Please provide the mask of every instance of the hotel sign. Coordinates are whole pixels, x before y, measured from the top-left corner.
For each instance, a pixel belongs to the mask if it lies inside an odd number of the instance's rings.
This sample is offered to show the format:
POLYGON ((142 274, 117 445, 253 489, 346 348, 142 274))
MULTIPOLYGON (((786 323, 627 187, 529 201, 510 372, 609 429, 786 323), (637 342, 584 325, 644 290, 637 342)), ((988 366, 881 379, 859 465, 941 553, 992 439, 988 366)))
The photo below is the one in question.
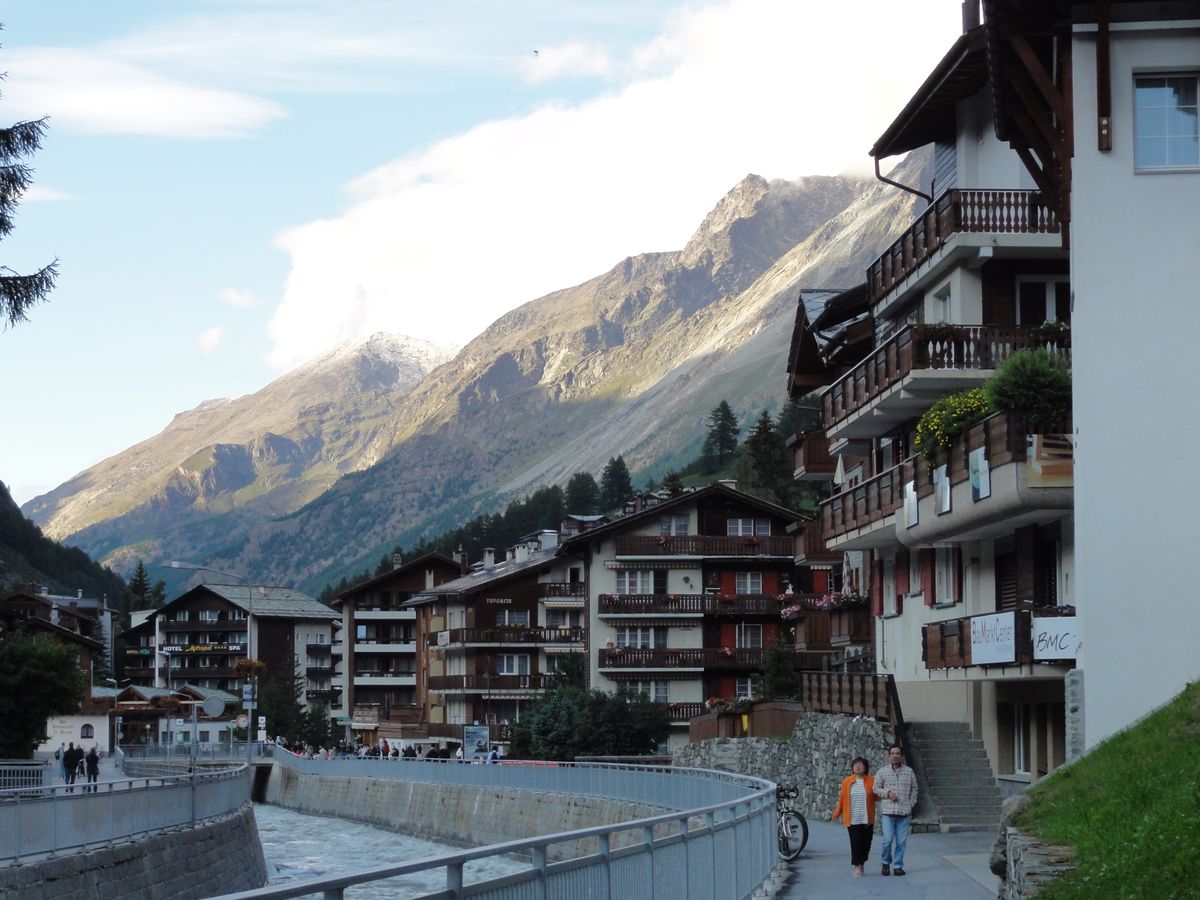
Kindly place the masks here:
POLYGON ((970 628, 971 664, 978 665, 1012 663, 1016 661, 1016 612, 1007 612, 971 617, 970 628))
POLYGON ((239 653, 244 652, 245 648, 244 644, 195 644, 186 646, 180 645, 163 645, 160 650, 165 654, 184 653, 205 653, 222 652, 239 653))
POLYGON ((1066 617, 1046 617, 1033 619, 1033 657, 1035 661, 1076 659, 1078 655, 1080 637, 1076 618, 1072 616, 1066 617))

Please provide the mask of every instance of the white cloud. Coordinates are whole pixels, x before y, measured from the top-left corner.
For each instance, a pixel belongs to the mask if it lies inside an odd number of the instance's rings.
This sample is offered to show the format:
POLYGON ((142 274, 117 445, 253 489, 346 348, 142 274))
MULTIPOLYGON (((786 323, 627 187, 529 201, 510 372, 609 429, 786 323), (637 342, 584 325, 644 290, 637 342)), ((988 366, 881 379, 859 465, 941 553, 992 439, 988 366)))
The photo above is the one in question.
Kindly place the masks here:
POLYGON ((603 48, 573 41, 562 45, 532 51, 523 67, 525 78, 533 84, 565 77, 590 77, 609 78, 614 74, 615 63, 603 48))
POLYGON ((72 199, 72 195, 65 191, 50 187, 36 184, 31 186, 21 195, 21 202, 26 203, 52 202, 72 199))
POLYGON ((239 92, 198 87, 95 52, 45 47, 11 51, 4 55, 8 76, 4 97, 6 108, 17 117, 35 118, 49 115, 57 125, 88 133, 131 134, 178 138, 239 138, 287 114, 276 102, 239 92))
POLYGON ((196 346, 200 350, 201 354, 206 356, 212 353, 219 346, 222 341, 224 332, 220 326, 213 326, 202 332, 196 339, 196 346))
POLYGON ((234 288, 226 288, 219 292, 219 298, 221 302, 226 304, 235 308, 247 308, 255 306, 259 302, 257 297, 249 290, 234 288))
POLYGON ((658 75, 629 79, 620 89, 575 105, 550 105, 517 117, 489 122, 369 172, 349 186, 354 204, 339 216, 288 229, 278 240, 293 261, 281 301, 270 324, 273 364, 284 369, 341 340, 384 329, 435 340, 465 342, 505 311, 523 302, 599 274, 631 253, 680 248, 718 198, 750 171, 772 178, 869 170, 867 151, 958 34, 958 13, 942 0, 921 0, 898 13, 894 2, 857 0, 836 7, 776 0, 730 0, 674 17, 663 33, 628 55, 627 73, 649 69, 658 75))

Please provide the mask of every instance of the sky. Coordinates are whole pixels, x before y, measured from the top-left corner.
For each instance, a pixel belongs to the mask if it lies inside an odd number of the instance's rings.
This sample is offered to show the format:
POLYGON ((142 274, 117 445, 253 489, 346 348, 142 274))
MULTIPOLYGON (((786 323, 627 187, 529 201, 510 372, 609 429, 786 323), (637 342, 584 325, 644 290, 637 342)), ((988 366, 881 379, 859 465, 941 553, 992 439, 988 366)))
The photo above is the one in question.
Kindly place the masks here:
POLYGON ((338 343, 384 331, 464 345, 501 314, 529 300, 594 277, 631 254, 680 248, 721 196, 750 172, 774 179, 871 171, 867 151, 957 37, 961 20, 957 1, 710 0, 706 2, 563 0, 324 0, 7 0, 0 15, 0 125, 47 116, 49 128, 12 233, 0 242, 0 265, 25 274, 57 258, 61 274, 55 291, 25 322, 0 331, 0 375, 5 385, 0 431, 0 476, 20 504, 167 426, 174 415, 211 398, 246 395, 338 343))

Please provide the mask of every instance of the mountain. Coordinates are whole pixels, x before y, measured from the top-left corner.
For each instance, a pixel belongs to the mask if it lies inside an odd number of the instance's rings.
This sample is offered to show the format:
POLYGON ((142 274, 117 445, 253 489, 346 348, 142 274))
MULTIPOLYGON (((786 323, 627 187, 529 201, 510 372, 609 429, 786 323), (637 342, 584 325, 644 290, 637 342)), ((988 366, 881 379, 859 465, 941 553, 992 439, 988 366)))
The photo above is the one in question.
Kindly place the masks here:
POLYGON ((284 375, 256 393, 235 399, 211 400, 177 416, 161 433, 101 462, 48 493, 29 501, 22 509, 52 537, 68 540, 120 569, 131 569, 137 559, 169 558, 209 550, 213 539, 295 510, 328 489, 342 474, 367 468, 379 460, 391 444, 398 404, 432 369, 451 358, 458 348, 395 335, 378 334, 339 347, 284 375))
MULTIPOLYGON (((506 314, 394 404, 372 443, 373 465, 340 469, 341 477, 305 498, 285 472, 277 478, 271 519, 262 504, 233 504, 249 471, 230 467, 227 479, 194 487, 189 514, 177 519, 158 513, 172 485, 161 480, 166 468, 195 486, 195 471, 209 471, 209 459, 179 455, 157 470, 158 487, 140 497, 137 478, 98 515, 68 517, 67 508, 106 463, 29 505, 53 499, 56 508, 36 511, 54 532, 120 566, 137 554, 149 559, 186 556, 259 579, 317 590, 328 580, 373 564, 382 552, 449 527, 542 484, 564 483, 574 471, 599 472, 609 457, 622 453, 633 471, 658 475, 694 455, 705 433, 705 416, 724 397, 744 421, 765 407, 776 411, 783 400, 786 356, 799 288, 848 287, 861 281, 867 264, 898 223, 912 220, 914 196, 866 179, 840 176, 769 182, 751 174, 719 201, 682 250, 633 256, 588 281, 532 301, 506 314)), ((923 182, 924 156, 905 161, 895 177, 908 183, 923 182)), ((133 448, 159 459, 165 433, 133 448)), ((220 445, 214 437, 195 434, 191 454, 220 445)), ((358 403, 354 390, 345 390, 339 402, 358 403)), ((342 420, 331 407, 326 428, 342 420)))

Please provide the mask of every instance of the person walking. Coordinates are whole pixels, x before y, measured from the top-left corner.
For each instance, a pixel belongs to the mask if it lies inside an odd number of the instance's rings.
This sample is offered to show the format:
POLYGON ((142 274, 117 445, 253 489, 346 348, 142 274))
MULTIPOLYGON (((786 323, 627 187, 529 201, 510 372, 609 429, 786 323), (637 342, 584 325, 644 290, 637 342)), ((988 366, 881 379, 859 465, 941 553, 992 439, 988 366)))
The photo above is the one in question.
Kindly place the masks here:
POLYGON ((881 800, 880 811, 883 815, 882 830, 881 875, 905 876, 904 864, 906 844, 911 824, 912 814, 917 798, 917 785, 914 771, 905 764, 903 753, 899 744, 893 744, 889 749, 889 764, 880 771, 874 780, 873 792, 881 800))
POLYGON ((85 791, 95 793, 98 789, 97 784, 99 773, 100 758, 97 751, 97 747, 94 745, 85 757, 85 765, 87 784, 85 791))
POLYGON ((66 760, 65 756, 67 748, 65 743, 60 743, 60 747, 55 752, 55 758, 58 763, 63 783, 66 784, 66 760))
POLYGON ((79 764, 83 757, 82 750, 75 747, 74 742, 69 742, 67 750, 64 755, 64 782, 68 785, 67 792, 73 793, 78 771, 79 764))
POLYGON ((842 781, 837 804, 831 815, 832 820, 841 819, 847 828, 851 851, 852 877, 862 877, 871 847, 875 817, 874 779, 869 773, 869 762, 861 756, 851 761, 852 773, 842 781))

